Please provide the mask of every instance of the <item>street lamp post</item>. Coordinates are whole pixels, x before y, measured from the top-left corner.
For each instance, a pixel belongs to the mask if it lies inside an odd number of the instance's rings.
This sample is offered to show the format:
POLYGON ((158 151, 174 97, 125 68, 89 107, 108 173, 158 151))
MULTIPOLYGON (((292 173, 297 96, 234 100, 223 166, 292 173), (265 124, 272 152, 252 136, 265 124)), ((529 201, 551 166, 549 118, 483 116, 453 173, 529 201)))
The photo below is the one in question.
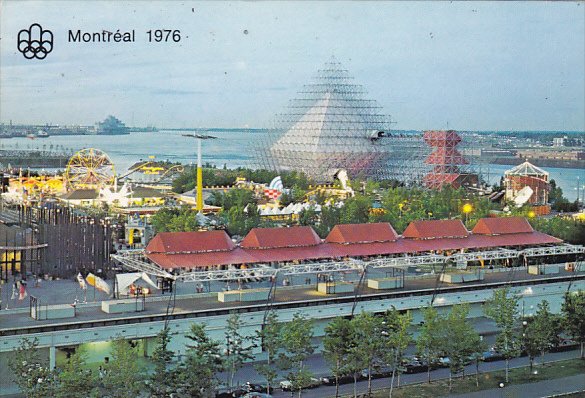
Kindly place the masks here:
POLYGON ((469 203, 465 203, 467 204, 464 204, 462 210, 464 211, 462 212, 466 214, 466 224, 468 224, 469 218, 469 212, 470 214, 473 210, 473 206, 469 203))
POLYGON ((203 209, 203 198, 202 191, 203 187, 202 180, 202 140, 211 139, 216 139, 217 137, 209 135, 194 134, 184 134, 181 136, 193 138, 197 139, 197 187, 196 206, 197 212, 201 213, 203 209))

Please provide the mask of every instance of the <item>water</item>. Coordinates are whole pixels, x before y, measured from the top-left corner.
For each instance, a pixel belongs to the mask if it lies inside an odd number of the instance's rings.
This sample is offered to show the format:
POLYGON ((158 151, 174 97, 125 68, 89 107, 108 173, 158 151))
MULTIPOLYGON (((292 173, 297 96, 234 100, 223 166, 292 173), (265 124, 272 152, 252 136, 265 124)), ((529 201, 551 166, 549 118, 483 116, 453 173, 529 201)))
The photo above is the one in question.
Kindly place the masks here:
MULTIPOLYGON (((50 145, 58 145, 76 151, 85 148, 98 148, 107 153, 114 162, 117 173, 123 173, 133 164, 154 155, 156 160, 166 160, 188 164, 196 162, 196 140, 180 135, 193 132, 167 131, 160 132, 136 133, 119 136, 99 136, 95 135, 81 136, 51 136, 43 139, 13 138, 0 140, 0 148, 15 148, 18 144, 18 149, 49 149, 50 145)), ((252 167, 252 144, 262 138, 266 133, 261 131, 237 130, 219 130, 210 133, 218 138, 214 140, 207 140, 203 142, 203 163, 209 162, 219 167, 226 165, 230 168, 241 167, 252 167)), ((577 197, 577 184, 580 180, 580 196, 583 197, 582 190, 585 183, 585 170, 577 169, 555 168, 544 168, 563 190, 565 196, 573 202, 577 197)), ((492 184, 499 182, 504 172, 512 167, 508 165, 490 165, 483 168, 484 177, 492 184)))
MULTIPOLYGON (((563 190, 563 194, 569 201, 573 201, 577 199, 577 185, 579 185, 579 196, 583 201, 585 186, 585 170, 581 169, 558 168, 548 167, 544 167, 543 169, 549 173, 549 179, 554 179, 558 187, 559 187, 563 190)), ((505 171, 513 167, 509 165, 490 164, 488 167, 482 169, 482 173, 487 181, 492 185, 499 182, 505 171)))

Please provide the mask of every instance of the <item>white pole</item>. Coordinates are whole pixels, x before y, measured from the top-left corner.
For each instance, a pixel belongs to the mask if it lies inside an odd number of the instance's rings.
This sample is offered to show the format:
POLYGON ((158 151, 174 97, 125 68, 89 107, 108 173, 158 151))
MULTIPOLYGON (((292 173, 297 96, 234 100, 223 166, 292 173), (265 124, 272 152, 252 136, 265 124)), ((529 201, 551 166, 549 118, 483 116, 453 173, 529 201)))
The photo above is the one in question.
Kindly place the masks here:
POLYGON ((202 141, 201 139, 197 139, 198 147, 198 154, 197 163, 197 167, 200 168, 202 167, 202 141))

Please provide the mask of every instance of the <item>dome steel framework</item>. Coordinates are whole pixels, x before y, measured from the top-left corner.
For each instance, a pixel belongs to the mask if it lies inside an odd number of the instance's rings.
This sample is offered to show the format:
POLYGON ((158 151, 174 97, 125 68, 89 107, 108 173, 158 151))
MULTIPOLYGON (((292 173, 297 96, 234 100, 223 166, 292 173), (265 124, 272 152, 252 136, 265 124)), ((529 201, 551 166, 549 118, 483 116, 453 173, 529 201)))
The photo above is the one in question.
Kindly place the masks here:
POLYGON ((298 93, 298 97, 291 100, 284 113, 276 115, 273 128, 255 148, 256 167, 279 171, 301 171, 318 182, 331 181, 339 170, 345 169, 350 177, 378 180, 395 179, 405 183, 419 184, 429 168, 423 161, 430 151, 419 134, 393 133, 390 129, 392 122, 388 115, 384 115, 377 102, 366 98, 366 90, 360 85, 354 83, 353 79, 340 63, 333 58, 318 71, 314 82, 303 87, 298 93))

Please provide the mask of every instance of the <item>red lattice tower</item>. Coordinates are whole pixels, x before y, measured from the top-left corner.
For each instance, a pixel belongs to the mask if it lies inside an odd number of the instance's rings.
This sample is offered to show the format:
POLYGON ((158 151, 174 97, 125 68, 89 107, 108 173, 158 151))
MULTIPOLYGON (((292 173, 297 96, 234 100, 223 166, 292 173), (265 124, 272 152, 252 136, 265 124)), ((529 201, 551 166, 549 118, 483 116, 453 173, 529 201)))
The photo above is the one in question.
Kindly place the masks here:
POLYGON ((460 187, 462 178, 460 165, 465 165, 469 163, 457 149, 457 145, 461 142, 461 137, 453 130, 445 131, 424 131, 424 141, 430 146, 434 148, 433 152, 426 158, 425 163, 433 166, 432 170, 424 178, 424 183, 426 187, 433 189, 439 189, 446 185, 450 185, 456 188, 460 187))

